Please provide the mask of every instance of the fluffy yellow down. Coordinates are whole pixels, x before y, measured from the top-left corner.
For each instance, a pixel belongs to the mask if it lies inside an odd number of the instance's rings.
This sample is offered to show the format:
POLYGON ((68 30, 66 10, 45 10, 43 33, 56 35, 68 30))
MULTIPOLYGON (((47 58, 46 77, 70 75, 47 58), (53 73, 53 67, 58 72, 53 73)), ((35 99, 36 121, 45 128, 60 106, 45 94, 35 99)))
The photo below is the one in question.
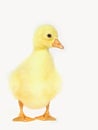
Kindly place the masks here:
POLYGON ((10 87, 12 92, 16 99, 20 100, 24 105, 30 108, 36 109, 39 108, 45 107, 50 101, 50 100, 54 98, 59 91, 60 90, 61 82, 60 78, 55 68, 53 60, 50 53, 48 49, 44 48, 45 49, 34 49, 33 53, 21 64, 20 65, 15 71, 13 71, 10 77, 10 87))

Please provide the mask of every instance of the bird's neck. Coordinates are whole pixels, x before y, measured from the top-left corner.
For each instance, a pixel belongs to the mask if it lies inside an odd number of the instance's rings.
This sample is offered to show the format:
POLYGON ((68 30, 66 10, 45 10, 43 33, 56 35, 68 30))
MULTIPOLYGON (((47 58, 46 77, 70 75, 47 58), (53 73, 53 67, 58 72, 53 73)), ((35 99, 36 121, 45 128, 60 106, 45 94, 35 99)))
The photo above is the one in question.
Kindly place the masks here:
POLYGON ((34 47, 34 49, 32 50, 37 51, 49 51, 49 48, 43 47, 34 47))

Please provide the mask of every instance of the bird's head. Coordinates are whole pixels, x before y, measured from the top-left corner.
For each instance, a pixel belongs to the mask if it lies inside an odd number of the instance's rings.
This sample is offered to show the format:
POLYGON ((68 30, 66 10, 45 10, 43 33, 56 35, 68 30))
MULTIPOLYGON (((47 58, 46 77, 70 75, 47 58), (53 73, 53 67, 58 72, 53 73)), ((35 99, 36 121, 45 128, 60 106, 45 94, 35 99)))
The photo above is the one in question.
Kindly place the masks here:
POLYGON ((58 34, 56 29, 51 25, 43 25, 39 27, 38 27, 35 32, 34 35, 34 40, 33 38, 34 42, 34 48, 37 49, 48 49, 52 47, 56 47, 61 49, 65 48, 64 47, 60 42, 58 39, 58 34))

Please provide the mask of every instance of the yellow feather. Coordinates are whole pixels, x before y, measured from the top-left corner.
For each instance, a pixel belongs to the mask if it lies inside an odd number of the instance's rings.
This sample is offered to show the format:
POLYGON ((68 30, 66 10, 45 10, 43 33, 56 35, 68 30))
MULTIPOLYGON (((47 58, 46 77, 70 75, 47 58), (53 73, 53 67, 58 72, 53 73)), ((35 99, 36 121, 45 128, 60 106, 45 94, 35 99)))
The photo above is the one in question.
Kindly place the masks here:
MULTIPOLYGON (((19 100, 26 106, 30 108, 34 108, 35 109, 39 108, 44 107, 53 99, 60 90, 61 86, 61 81, 60 77, 57 72, 51 55, 48 49, 48 48, 50 45, 51 42, 52 44, 53 39, 47 43, 47 39, 43 39, 44 43, 41 44, 42 40, 40 36, 40 39, 38 43, 38 37, 36 37, 40 34, 35 34, 34 43, 35 47, 33 53, 14 71, 12 73, 10 77, 10 87, 14 96, 19 100), (47 45, 45 47, 45 44, 49 44, 47 45), (39 47, 38 45, 39 43, 39 47)), ((49 31, 49 32, 53 32, 56 37, 56 32, 53 27, 49 26, 50 25, 45 25, 44 28, 47 27, 49 31)), ((39 30, 38 33, 43 34, 42 32, 44 31, 45 33, 45 28, 44 30, 43 28, 39 30)), ((46 33, 47 33, 47 29, 46 29, 46 33)), ((43 35, 42 36, 43 38, 43 35)))

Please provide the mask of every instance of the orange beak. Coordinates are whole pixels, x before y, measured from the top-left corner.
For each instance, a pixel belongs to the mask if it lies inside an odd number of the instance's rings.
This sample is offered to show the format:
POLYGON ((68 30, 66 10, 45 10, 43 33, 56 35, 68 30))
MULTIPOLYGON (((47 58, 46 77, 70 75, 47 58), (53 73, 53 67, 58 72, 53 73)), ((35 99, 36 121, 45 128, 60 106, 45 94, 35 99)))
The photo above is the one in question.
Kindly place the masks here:
POLYGON ((56 38, 52 44, 52 47, 61 48, 59 49, 64 49, 64 46, 60 43, 61 42, 57 39, 56 38))

